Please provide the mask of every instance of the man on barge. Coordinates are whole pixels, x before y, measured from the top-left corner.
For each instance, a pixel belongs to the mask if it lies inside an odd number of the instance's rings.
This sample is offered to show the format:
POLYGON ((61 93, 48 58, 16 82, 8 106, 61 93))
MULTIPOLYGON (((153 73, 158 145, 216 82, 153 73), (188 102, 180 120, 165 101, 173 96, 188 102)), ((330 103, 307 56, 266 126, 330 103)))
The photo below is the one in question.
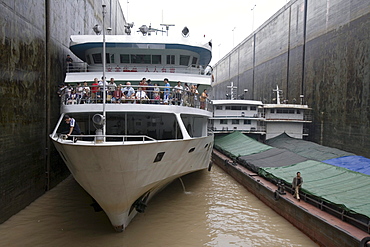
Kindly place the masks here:
POLYGON ((299 172, 297 172, 297 176, 293 178, 292 186, 294 190, 294 198, 295 198, 299 201, 300 201, 299 190, 303 183, 303 178, 301 177, 301 173, 299 172))

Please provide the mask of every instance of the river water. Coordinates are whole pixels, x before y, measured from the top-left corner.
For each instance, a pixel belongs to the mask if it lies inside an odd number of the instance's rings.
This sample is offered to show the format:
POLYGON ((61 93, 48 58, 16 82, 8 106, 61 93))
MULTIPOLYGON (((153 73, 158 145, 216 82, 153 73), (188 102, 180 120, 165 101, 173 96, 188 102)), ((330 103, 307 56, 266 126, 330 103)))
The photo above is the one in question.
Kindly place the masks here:
POLYGON ((216 166, 212 166, 212 172, 205 171, 197 172, 183 177, 185 192, 179 179, 174 182, 150 201, 145 213, 137 215, 123 233, 116 233, 111 226, 109 220, 103 212, 96 213, 90 205, 92 201, 88 194, 70 177, 38 199, 19 213, 0 225, 0 246, 64 246, 71 247, 78 246, 147 247, 169 247, 226 246, 318 246, 313 241, 268 207, 216 166))

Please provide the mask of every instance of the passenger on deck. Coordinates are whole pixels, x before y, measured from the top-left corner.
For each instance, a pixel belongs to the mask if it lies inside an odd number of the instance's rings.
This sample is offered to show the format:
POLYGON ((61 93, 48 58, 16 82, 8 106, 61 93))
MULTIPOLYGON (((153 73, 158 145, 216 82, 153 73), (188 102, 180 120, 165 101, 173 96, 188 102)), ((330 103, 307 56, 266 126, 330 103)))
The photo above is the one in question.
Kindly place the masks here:
MULTIPOLYGON (((65 98, 64 98, 67 102, 71 97, 71 96, 73 88, 74 87, 70 86, 71 85, 67 83, 66 86, 66 88, 64 90, 65 94, 65 98)), ((66 103, 65 101, 64 103, 66 103)))
POLYGON ((133 87, 132 87, 130 82, 127 82, 126 85, 127 86, 123 88, 122 91, 124 99, 126 99, 130 100, 135 99, 135 91, 133 87))
POLYGON ((147 87, 146 87, 148 84, 146 80, 146 78, 142 78, 142 79, 139 84, 145 92, 147 89, 147 87))
POLYGON ((121 90, 121 85, 115 88, 117 89, 112 93, 112 100, 111 98, 112 103, 120 103, 122 98, 123 94, 121 90))
POLYGON ((193 85, 193 91, 192 91, 194 99, 194 107, 198 108, 199 106, 199 93, 197 89, 197 85, 193 85))
POLYGON ((165 87, 167 88, 164 88, 164 95, 163 100, 164 104, 168 104, 169 102, 170 88, 170 84, 167 78, 164 79, 165 87))
POLYGON ((139 87, 136 94, 136 98, 141 102, 139 103, 147 103, 148 99, 149 99, 145 91, 141 89, 143 88, 139 87))
POLYGON ((105 94, 108 95, 106 94, 108 90, 108 81, 107 83, 106 78, 101 77, 101 80, 99 82, 99 89, 100 89, 98 93, 98 97, 97 98, 102 100, 104 96, 103 94, 104 88, 104 83, 105 85, 105 94))
POLYGON ((77 98, 77 104, 80 104, 81 102, 81 101, 83 94, 84 87, 80 84, 82 83, 77 83, 76 90, 76 96, 77 94, 76 100, 77 98))
POLYGON ((73 72, 73 59, 69 56, 71 55, 67 55, 66 61, 67 65, 67 72, 73 72))
POLYGON ((205 109, 206 105, 206 101, 208 97, 207 91, 205 88, 200 97, 200 107, 201 109, 205 109))
POLYGON ((199 95, 197 88, 197 86, 196 85, 192 85, 190 89, 190 103, 191 107, 198 107, 198 93, 199 95))
POLYGON ((174 104, 180 105, 181 103, 182 96, 183 90, 183 88, 180 81, 179 80, 177 84, 174 88, 175 97, 175 101, 174 104))
POLYGON ((159 88, 157 83, 154 83, 153 94, 153 99, 156 105, 157 104, 160 102, 160 88, 159 88))
POLYGON ((108 95, 112 95, 115 90, 116 90, 117 86, 114 80, 114 78, 110 78, 110 81, 108 85, 108 95))
POLYGON ((108 84, 107 95, 107 101, 111 101, 112 99, 113 92, 116 90, 117 86, 115 82, 114 83, 114 78, 110 78, 110 80, 108 84))
POLYGON ((190 92, 190 88, 186 82, 184 85, 183 101, 183 105, 188 106, 190 106, 189 101, 190 92))
MULTIPOLYGON (((152 100, 153 98, 153 85, 150 79, 148 79, 147 82, 148 87, 146 93, 149 99, 152 100)), ((149 103, 151 103, 150 101, 149 103)))
POLYGON ((82 98, 84 103, 89 103, 90 97, 91 96, 90 93, 90 88, 87 83, 88 82, 84 81, 83 86, 83 94, 82 98))
POLYGON ((301 176, 300 172, 297 172, 297 176, 293 178, 292 186, 294 190, 294 198, 296 198, 299 202, 300 200, 299 191, 303 183, 303 178, 301 176))
POLYGON ((64 83, 60 84, 59 83, 59 87, 57 93, 59 97, 60 97, 62 102, 65 102, 65 97, 66 97, 65 93, 66 93, 65 91, 67 87, 64 83))
POLYGON ((72 89, 72 90, 67 99, 67 104, 77 104, 78 102, 78 96, 75 89, 72 89))
POLYGON ((91 92, 91 98, 96 102, 98 95, 99 89, 99 85, 98 78, 94 78, 94 82, 92 83, 91 92))

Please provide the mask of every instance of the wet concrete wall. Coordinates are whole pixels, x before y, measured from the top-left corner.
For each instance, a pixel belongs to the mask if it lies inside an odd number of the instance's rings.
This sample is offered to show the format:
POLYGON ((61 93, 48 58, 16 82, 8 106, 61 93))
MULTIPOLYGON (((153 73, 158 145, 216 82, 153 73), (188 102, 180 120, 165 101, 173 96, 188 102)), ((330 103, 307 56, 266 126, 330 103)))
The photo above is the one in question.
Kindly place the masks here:
POLYGON ((277 84, 284 92, 283 97, 291 103, 300 101, 300 95, 304 95, 304 102, 313 108, 313 123, 310 128, 310 140, 368 157, 370 148, 370 2, 366 0, 351 1, 343 0, 298 0, 291 1, 217 63, 214 67, 215 80, 213 94, 214 99, 225 99, 225 94, 231 92, 227 87, 232 82, 238 87, 237 95, 244 95, 246 99, 261 100, 266 103, 272 103, 272 99, 276 97, 272 90, 277 84), (247 93, 243 93, 243 89, 248 89, 247 93))
MULTIPOLYGON (((92 28, 96 24, 102 24, 102 0, 83 0, 79 1, 71 0, 60 1, 36 0, 23 1, 3 0, 0 4, 0 78, 0 128, 0 223, 19 211, 29 204, 47 190, 55 186, 67 176, 69 172, 51 143, 48 137, 59 117, 59 100, 56 93, 58 84, 64 82, 65 72, 65 59, 67 54, 71 54, 73 58, 77 60, 68 50, 69 36, 73 34, 94 34, 92 28)), ((123 34, 124 17, 121 8, 117 8, 118 0, 103 1, 107 6, 107 11, 112 10, 112 15, 108 12, 105 18, 115 34, 123 34)))

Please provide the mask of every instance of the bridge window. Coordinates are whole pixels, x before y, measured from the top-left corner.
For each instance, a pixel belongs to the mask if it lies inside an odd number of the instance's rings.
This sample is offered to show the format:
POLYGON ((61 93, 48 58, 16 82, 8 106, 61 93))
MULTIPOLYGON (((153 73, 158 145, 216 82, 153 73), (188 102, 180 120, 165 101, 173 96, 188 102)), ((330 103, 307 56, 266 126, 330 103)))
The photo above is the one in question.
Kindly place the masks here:
POLYGON ((169 64, 175 64, 175 55, 167 55, 166 58, 166 63, 169 64))
POLYGON ((251 124, 251 120, 244 120, 244 124, 246 125, 250 125, 251 124))
POLYGON ((294 109, 277 109, 277 113, 292 114, 296 113, 295 112, 294 109))
POLYGON ((130 63, 130 58, 128 54, 120 54, 120 63, 128 63, 126 64, 130 63))
POLYGON ((87 64, 91 64, 91 60, 89 55, 86 55, 86 58, 87 64))
POLYGON ((241 110, 241 106, 231 106, 231 110, 241 110))
POLYGON ((93 60, 95 64, 102 64, 102 58, 100 53, 96 53, 98 54, 92 54, 93 60))
POLYGON ((131 55, 131 63, 136 64, 151 64, 151 55, 137 54, 135 55, 131 55))
POLYGON ((224 119, 221 119, 220 122, 220 124, 226 124, 227 125, 228 124, 228 120, 224 119))
POLYGON ((114 63, 114 54, 106 53, 106 63, 114 63))
POLYGON ((185 55, 180 55, 180 65, 188 66, 189 65, 190 57, 191 56, 185 55))
POLYGON ((161 59, 161 55, 152 55, 152 64, 161 64, 162 63, 161 59))
POLYGON ((216 110, 222 110, 222 106, 216 106, 216 110))
POLYGON ((255 106, 251 106, 250 109, 252 111, 257 109, 257 107, 255 106))
POLYGON ((232 124, 239 124, 239 120, 235 119, 233 119, 232 122, 232 124))
POLYGON ((197 62, 198 58, 196 57, 192 57, 192 65, 196 66, 197 64, 197 62))

